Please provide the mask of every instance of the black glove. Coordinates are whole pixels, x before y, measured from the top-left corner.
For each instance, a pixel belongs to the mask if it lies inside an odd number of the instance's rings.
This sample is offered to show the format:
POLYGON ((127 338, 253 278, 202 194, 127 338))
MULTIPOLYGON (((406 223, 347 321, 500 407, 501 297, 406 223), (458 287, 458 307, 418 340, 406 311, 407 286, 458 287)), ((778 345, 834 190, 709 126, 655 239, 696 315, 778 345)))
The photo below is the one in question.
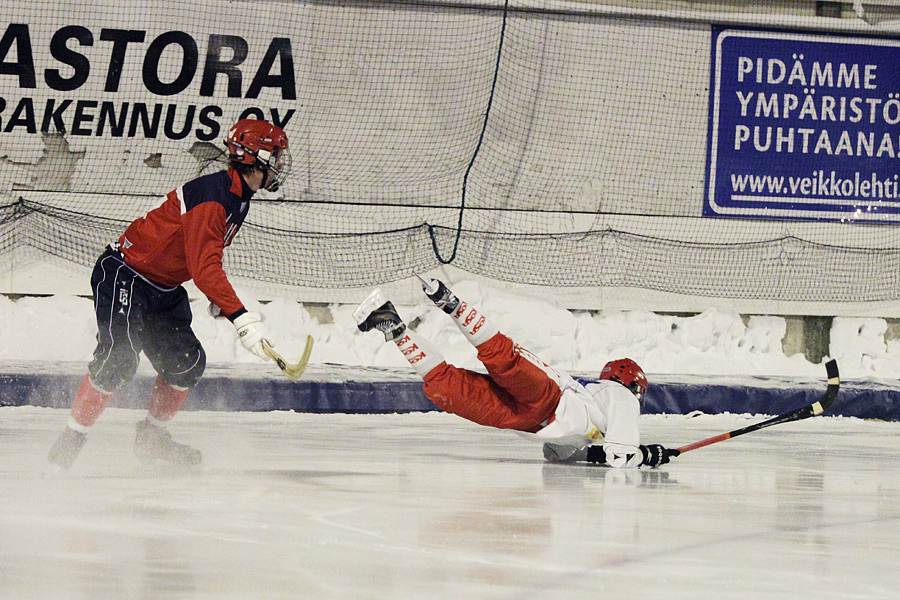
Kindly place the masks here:
POLYGON ((601 445, 593 445, 587 447, 586 457, 585 461, 593 463, 602 464, 606 464, 606 455, 605 451, 601 445))
POLYGON ((681 453, 676 449, 668 449, 659 444, 651 444, 646 446, 642 445, 639 448, 643 456, 642 465, 654 467, 668 463, 671 457, 676 457, 681 453))

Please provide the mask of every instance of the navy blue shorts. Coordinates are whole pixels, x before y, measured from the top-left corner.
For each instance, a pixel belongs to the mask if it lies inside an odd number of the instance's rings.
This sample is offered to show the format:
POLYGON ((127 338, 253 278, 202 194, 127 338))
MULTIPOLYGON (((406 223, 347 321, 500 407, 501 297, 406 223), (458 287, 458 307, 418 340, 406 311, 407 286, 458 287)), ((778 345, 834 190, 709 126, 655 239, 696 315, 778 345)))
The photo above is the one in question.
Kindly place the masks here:
POLYGON ((121 253, 110 247, 98 260, 93 271, 91 282, 98 328, 97 345, 89 370, 92 381, 98 387, 110 392, 120 388, 134 377, 138 367, 140 352, 144 353, 154 368, 167 384, 187 388, 194 387, 199 381, 205 368, 206 358, 205 351, 191 328, 192 315, 187 292, 182 286, 168 287, 153 282, 139 274, 126 264, 121 253))

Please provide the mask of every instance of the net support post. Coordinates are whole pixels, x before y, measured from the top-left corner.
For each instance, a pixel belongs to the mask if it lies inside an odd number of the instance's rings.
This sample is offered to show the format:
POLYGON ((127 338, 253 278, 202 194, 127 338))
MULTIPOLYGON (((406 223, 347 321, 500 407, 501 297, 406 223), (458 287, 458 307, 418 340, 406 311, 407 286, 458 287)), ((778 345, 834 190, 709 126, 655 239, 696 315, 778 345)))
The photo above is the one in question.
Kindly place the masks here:
POLYGON ((825 356, 829 356, 830 339, 833 317, 827 316, 795 315, 785 316, 786 330, 782 343, 782 347, 785 355, 790 356, 802 353, 808 361, 814 364, 820 363, 825 356))

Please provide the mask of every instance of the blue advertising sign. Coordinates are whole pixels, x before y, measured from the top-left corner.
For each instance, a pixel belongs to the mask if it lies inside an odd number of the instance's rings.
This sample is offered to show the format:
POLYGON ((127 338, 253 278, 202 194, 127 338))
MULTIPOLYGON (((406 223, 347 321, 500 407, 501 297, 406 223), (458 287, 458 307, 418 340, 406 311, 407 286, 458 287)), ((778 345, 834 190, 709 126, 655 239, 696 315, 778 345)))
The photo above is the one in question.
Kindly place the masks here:
POLYGON ((900 40, 853 36, 849 37, 809 33, 713 28, 707 182, 703 214, 708 216, 889 222, 900 222, 900 44, 900 40))

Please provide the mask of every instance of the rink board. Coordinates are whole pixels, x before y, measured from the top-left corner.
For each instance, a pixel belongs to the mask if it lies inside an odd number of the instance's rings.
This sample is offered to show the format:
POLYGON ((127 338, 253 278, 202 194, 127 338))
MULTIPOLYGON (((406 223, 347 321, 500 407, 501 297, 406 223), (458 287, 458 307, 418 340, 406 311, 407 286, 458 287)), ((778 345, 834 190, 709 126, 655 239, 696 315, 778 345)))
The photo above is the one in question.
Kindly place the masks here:
MULTIPOLYGON (((201 382, 189 395, 184 408, 190 410, 258 411, 285 410, 314 413, 392 413, 433 411, 438 409, 423 395, 421 380, 405 370, 322 364, 310 366, 301 381, 291 383, 270 365, 244 365, 210 366, 201 382)), ((806 378, 664 375, 650 374, 651 385, 645 401, 644 413, 686 414, 697 411, 709 414, 730 413, 779 414, 816 402, 826 390, 826 381, 806 378)), ((68 408, 85 372, 85 365, 78 363, 30 363, 0 364, 0 406, 36 406, 56 408, 68 408)), ((834 406, 825 414, 900 421, 900 383, 889 380, 842 380, 840 394, 834 406)), ((154 374, 143 369, 131 384, 114 396, 110 405, 122 408, 144 408, 154 374)))

